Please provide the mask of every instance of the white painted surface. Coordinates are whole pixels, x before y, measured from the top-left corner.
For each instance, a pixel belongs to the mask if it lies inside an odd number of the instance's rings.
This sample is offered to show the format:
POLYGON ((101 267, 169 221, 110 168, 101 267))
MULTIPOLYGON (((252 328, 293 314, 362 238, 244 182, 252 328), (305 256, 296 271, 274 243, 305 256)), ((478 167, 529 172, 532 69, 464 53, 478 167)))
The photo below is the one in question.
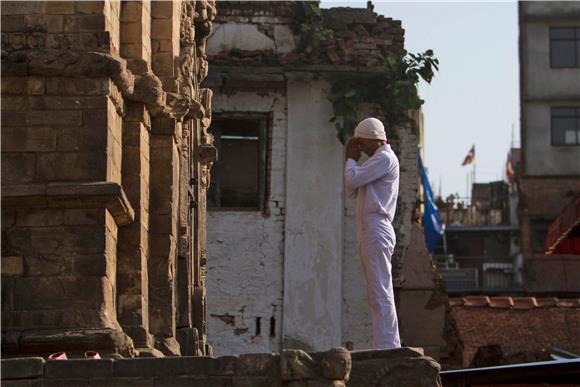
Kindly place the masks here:
POLYGON ((209 341, 217 355, 236 355, 243 353, 280 351, 282 315, 282 277, 285 181, 284 177, 286 145, 286 98, 278 94, 258 95, 251 93, 240 93, 233 95, 215 94, 213 101, 214 112, 272 112, 271 192, 268 204, 270 215, 265 217, 261 212, 210 211, 207 218, 208 242, 207 272, 209 341), (273 316, 275 320, 275 337, 270 337, 270 320, 273 316), (260 335, 256 337, 256 324, 259 316, 261 324, 260 335))
POLYGON ((301 347, 311 350, 326 350, 341 344, 342 299, 342 247, 343 179, 342 174, 343 148, 337 140, 333 126, 328 119, 333 116, 331 104, 326 97, 327 84, 323 81, 307 81, 289 80, 287 89, 288 107, 288 122, 286 184, 288 188, 286 199, 286 209, 284 275, 284 320, 283 325, 284 345, 290 347, 301 347))
MULTIPOLYGON (((329 122, 332 110, 325 93, 326 83, 322 81, 289 81, 286 95, 270 93, 260 96, 256 93, 246 92, 224 95, 216 91, 213 101, 214 112, 269 112, 273 113, 270 183, 269 218, 257 212, 210 212, 207 219, 208 237, 207 281, 209 314, 209 340, 217 355, 279 351, 283 345, 304 347, 315 350, 323 350, 351 342, 355 349, 371 348, 372 324, 356 244, 354 201, 344 199, 343 185, 344 149, 336 139, 334 127, 329 122), (276 321, 275 337, 269 337, 269 320, 273 316, 276 321), (256 317, 261 317, 261 336, 255 337, 256 317)), ((411 215, 416 189, 416 135, 406 128, 397 129, 400 145, 395 151, 400 152, 401 174, 400 198, 396 218, 398 244, 409 245, 411 236, 411 215)))
POLYGON ((344 235, 342 273, 343 271, 343 281, 342 285, 343 293, 343 317, 342 321, 343 327, 342 336, 343 345, 347 344, 352 345, 354 349, 363 349, 372 347, 372 323, 370 309, 368 305, 366 291, 366 286, 358 253, 356 233, 356 207, 354 199, 345 199, 343 225, 344 235))
POLYGON ((253 24, 237 23, 215 23, 207 42, 207 55, 214 55, 222 51, 234 49, 245 50, 259 50, 276 49, 274 40, 258 30, 257 25, 253 24))

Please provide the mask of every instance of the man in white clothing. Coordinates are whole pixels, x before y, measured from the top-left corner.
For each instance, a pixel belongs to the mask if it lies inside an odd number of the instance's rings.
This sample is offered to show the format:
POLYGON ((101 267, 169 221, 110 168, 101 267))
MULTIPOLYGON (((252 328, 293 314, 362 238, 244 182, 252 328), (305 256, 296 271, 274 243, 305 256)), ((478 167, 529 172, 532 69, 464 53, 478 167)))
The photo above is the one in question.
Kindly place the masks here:
POLYGON ((347 142, 346 151, 345 183, 347 195, 356 198, 357 235, 360 259, 367 286, 367 295, 373 322, 373 344, 376 349, 389 349, 401 347, 400 341, 391 273, 391 259, 397 239, 392 224, 395 214, 399 185, 399 162, 387 141, 384 125, 377 118, 368 118, 358 123, 354 137, 347 142), (360 166, 356 166, 362 151, 370 157, 360 166))

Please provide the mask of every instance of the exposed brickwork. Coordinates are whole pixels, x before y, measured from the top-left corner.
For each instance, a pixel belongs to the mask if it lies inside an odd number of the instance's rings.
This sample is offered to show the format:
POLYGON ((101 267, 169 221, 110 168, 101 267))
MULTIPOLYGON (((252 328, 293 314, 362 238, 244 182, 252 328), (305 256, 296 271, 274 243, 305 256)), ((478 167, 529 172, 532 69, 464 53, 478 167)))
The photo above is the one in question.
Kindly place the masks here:
POLYGON ((399 21, 376 14, 372 10, 356 8, 334 8, 321 10, 321 30, 316 37, 300 30, 303 24, 308 28, 315 28, 303 10, 307 5, 297 2, 263 2, 259 4, 241 1, 219 5, 219 13, 215 23, 239 22, 256 26, 258 30, 271 38, 276 39, 281 30, 280 26, 288 26, 296 36, 297 49, 281 53, 279 49, 265 50, 224 50, 211 57, 211 62, 215 65, 231 64, 250 65, 288 65, 303 64, 326 65, 344 65, 370 67, 380 67, 388 55, 403 53, 404 32, 399 21))
MULTIPOLYGON (((193 299, 194 288, 192 268, 201 266, 205 216, 203 205, 192 211, 192 202, 204 203, 211 158, 201 158, 196 154, 212 145, 205 131, 211 121, 211 94, 199 87, 208 70, 204 49, 216 8, 211 1, 170 1, 164 2, 107 0, 103 1, 68 1, 2 2, 2 253, 3 259, 2 354, 45 354, 50 351, 87 348, 126 356, 143 355, 180 354, 176 325, 190 331, 181 342, 197 356, 207 352, 205 332, 193 326, 193 301, 178 315, 176 294, 193 299), (178 197, 180 187, 191 187, 193 180, 206 181, 193 196, 178 197), (176 269, 177 242, 181 237, 187 247, 181 254, 186 266, 176 269), (194 166, 181 174, 180 164, 194 166)), ((205 286, 198 276, 195 286, 205 286)))
POLYGON ((471 366, 479 349, 484 347, 499 346, 501 354, 493 361, 501 363, 512 363, 550 359, 545 352, 553 346, 576 353, 580 350, 580 299, 535 298, 531 297, 493 297, 480 296, 452 300, 452 315, 456 322, 463 345, 463 367, 471 366))

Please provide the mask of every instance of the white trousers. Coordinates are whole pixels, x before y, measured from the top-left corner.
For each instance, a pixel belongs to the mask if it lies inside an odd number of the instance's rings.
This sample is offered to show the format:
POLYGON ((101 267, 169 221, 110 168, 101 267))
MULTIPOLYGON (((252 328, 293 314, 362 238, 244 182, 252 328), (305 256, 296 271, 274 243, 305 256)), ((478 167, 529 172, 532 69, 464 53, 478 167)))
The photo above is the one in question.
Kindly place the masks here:
POLYGON ((395 303, 391 271, 391 259, 396 241, 394 230, 391 224, 385 216, 377 215, 366 215, 364 219, 360 219, 358 227, 359 254, 367 286, 367 296, 372 315, 373 331, 373 345, 375 349, 391 349, 401 347, 395 303))

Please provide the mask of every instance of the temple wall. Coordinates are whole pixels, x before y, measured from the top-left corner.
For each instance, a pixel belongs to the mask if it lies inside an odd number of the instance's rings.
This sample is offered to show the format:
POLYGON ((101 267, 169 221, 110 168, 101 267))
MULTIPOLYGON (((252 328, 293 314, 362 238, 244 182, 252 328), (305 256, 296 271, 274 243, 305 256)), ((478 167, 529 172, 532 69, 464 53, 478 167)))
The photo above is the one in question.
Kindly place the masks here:
POLYGON ((51 351, 86 348, 125 356, 179 354, 181 344, 194 354, 206 354, 205 322, 198 319, 194 328, 193 309, 202 310, 203 297, 193 302, 194 287, 203 288, 199 268, 194 282, 193 267, 200 268, 202 239, 205 227, 204 200, 211 156, 211 137, 205 132, 211 121, 211 92, 199 87, 208 70, 204 46, 216 8, 209 1, 162 1, 99 1, 2 2, 2 291, 2 355, 45 354, 51 351), (204 186, 194 196, 179 199, 180 188, 204 180, 204 186), (186 264, 177 272, 178 238, 183 239, 181 255, 186 264), (189 332, 178 344, 179 329, 189 332), (195 208, 190 202, 203 204, 188 212, 179 210, 195 208), (203 147, 206 157, 197 155, 203 147))

